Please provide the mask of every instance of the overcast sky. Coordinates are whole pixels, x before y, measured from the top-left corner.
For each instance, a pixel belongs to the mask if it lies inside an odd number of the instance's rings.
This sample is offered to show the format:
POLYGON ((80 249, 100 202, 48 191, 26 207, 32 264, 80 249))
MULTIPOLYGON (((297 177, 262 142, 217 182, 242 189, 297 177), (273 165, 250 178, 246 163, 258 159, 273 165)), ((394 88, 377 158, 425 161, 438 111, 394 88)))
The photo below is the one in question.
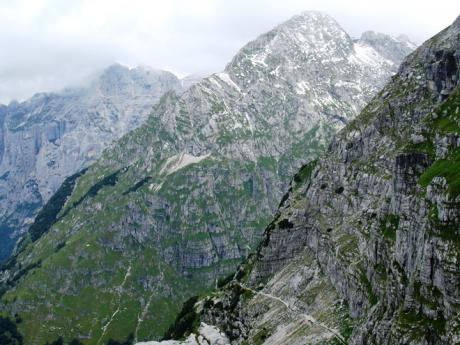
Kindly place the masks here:
POLYGON ((427 1, 423 0, 387 0, 371 1, 317 0, 84 0, 0 0, 0 102, 5 103, 13 99, 21 100, 31 96, 36 92, 58 90, 69 85, 75 85, 93 72, 116 61, 131 67, 142 64, 171 71, 181 76, 192 73, 204 73, 220 71, 242 45, 294 15, 306 10, 318 10, 331 14, 351 36, 359 36, 362 31, 369 30, 379 31, 393 35, 406 34, 415 42, 419 44, 450 24, 460 13, 460 0, 427 1))

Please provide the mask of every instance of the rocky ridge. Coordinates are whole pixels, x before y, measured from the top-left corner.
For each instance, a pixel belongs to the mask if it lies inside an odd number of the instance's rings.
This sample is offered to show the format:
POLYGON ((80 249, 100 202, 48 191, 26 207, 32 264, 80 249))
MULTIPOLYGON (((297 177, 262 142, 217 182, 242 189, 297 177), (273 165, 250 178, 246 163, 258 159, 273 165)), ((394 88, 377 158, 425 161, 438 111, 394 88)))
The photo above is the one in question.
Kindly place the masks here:
POLYGON ((110 143, 144 122, 152 107, 167 90, 181 90, 181 82, 171 73, 145 67, 129 68, 116 64, 96 75, 88 85, 77 88, 64 90, 60 93, 41 93, 24 102, 19 103, 14 101, 7 106, 0 106, 0 235, 2 239, 0 247, 0 262, 8 257, 16 241, 28 228, 41 208, 57 190, 65 178, 88 166, 95 161, 110 143))
POLYGON ((231 344, 419 344, 427 345, 456 344, 460 342, 460 271, 458 267, 460 248, 460 16, 453 24, 425 43, 406 59, 398 73, 352 122, 339 132, 324 156, 305 165, 294 178, 272 223, 266 228, 264 238, 256 251, 211 294, 195 303, 184 328, 183 318, 176 321, 182 331, 178 338, 194 331, 195 325, 204 322, 225 332, 231 344))
POLYGON ((222 73, 217 73, 193 85, 181 95, 171 91, 163 96, 144 125, 125 136, 104 153, 99 160, 80 175, 67 179, 31 228, 33 236, 23 242, 19 253, 6 264, 2 273, 4 292, 1 302, 4 310, 22 315, 21 330, 30 344, 38 344, 61 335, 66 338, 77 337, 89 344, 102 344, 109 338, 124 339, 133 329, 135 340, 158 339, 171 323, 181 303, 190 295, 202 293, 212 287, 217 279, 231 271, 257 244, 294 172, 302 163, 316 157, 324 150, 333 134, 351 120, 396 70, 399 61, 391 61, 363 42, 354 42, 331 17, 315 12, 308 12, 291 19, 242 48, 222 73))

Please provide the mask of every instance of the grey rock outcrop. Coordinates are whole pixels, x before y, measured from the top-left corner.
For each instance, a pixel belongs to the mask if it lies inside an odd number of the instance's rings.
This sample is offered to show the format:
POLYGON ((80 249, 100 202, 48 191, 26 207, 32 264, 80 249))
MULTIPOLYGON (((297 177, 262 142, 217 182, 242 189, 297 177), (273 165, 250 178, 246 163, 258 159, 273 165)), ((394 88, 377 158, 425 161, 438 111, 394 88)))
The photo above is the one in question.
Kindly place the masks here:
POLYGON ((457 344, 460 340, 460 269, 458 265, 460 231, 460 16, 452 25, 425 43, 406 59, 396 76, 366 107, 357 118, 347 125, 334 139, 325 155, 303 167, 298 173, 256 252, 226 281, 226 285, 195 304, 202 321, 224 330, 234 344, 337 344, 374 345, 419 344, 428 345, 457 344))
POLYGON ((415 43, 411 42, 409 38, 405 35, 401 35, 396 38, 390 36, 382 33, 378 33, 371 31, 367 31, 362 34, 360 39, 357 41, 364 42, 376 50, 380 54, 391 61, 400 60, 404 59, 407 55, 407 50, 415 50, 417 47, 415 43))
POLYGON ((2 106, 0 112, 0 234, 0 262, 8 257, 16 241, 33 221, 38 211, 57 189, 66 177, 71 175, 94 162, 111 142, 144 122, 153 106, 166 91, 181 89, 180 81, 171 73, 145 67, 129 68, 116 64, 109 67, 93 78, 89 85, 76 89, 67 89, 60 93, 37 94, 23 103, 12 102, 7 106, 2 106))

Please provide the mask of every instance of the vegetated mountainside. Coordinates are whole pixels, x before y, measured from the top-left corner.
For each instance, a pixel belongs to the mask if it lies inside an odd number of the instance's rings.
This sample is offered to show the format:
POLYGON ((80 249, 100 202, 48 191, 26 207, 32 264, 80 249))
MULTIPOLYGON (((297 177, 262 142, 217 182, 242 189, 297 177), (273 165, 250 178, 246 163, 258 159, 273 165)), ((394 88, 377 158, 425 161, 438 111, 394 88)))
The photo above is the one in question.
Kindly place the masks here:
POLYGON ((117 64, 109 67, 95 77, 87 86, 66 90, 60 93, 41 93, 24 102, 12 102, 7 106, 0 106, 0 238, 0 263, 9 256, 17 240, 28 228, 41 208, 56 191, 65 178, 94 162, 111 142, 143 123, 153 106, 166 91, 182 88, 180 80, 169 72, 151 69, 146 67, 128 68, 117 64))
MULTIPOLYGON (((193 85, 182 96, 170 91, 159 102, 145 124, 122 138, 87 170, 68 179, 41 212, 30 229, 30 236, 22 243, 20 252, 5 265, 2 277, 5 292, 1 300, 3 311, 21 316, 20 328, 28 344, 40 344, 61 335, 68 339, 77 337, 89 344, 102 344, 109 338, 124 339, 131 331, 137 340, 159 338, 172 322, 182 302, 191 295, 202 293, 213 286, 217 278, 233 270, 259 240, 289 182, 290 176, 301 164, 322 152, 333 134, 354 116, 396 70, 399 60, 388 60, 364 42, 355 42, 327 15, 309 12, 295 17, 243 47, 222 73, 215 74, 193 85)), ((410 48, 406 43, 387 38, 393 46, 410 48)))
POLYGON ((187 313, 182 312, 169 333, 174 338, 189 337, 191 343, 207 344, 189 332, 205 336, 206 330, 212 329, 222 343, 243 344, 371 344, 375 345, 412 344, 436 345, 460 343, 460 37, 460 16, 452 25, 425 43, 407 58, 391 81, 365 108, 360 115, 343 129, 332 142, 326 154, 304 166, 293 179, 289 193, 285 196, 273 221, 265 230, 264 238, 256 251, 211 294, 188 307, 187 313))

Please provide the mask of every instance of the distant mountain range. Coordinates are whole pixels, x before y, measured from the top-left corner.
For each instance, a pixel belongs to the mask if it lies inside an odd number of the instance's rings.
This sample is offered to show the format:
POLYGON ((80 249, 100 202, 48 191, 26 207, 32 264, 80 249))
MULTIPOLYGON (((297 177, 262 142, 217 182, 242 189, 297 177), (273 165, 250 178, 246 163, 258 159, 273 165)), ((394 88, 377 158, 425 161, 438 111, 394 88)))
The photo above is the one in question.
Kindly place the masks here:
POLYGON ((179 91, 184 90, 197 81, 199 77, 191 77, 180 80, 171 73, 146 67, 130 68, 115 64, 102 71, 85 87, 70 89, 57 93, 41 93, 24 102, 12 102, 7 106, 0 106, 0 235, 2 239, 0 243, 0 262, 8 257, 16 241, 27 229, 33 221, 38 211, 56 191, 64 179, 94 162, 111 142, 143 123, 151 111, 153 106, 166 91, 172 90, 179 91))

